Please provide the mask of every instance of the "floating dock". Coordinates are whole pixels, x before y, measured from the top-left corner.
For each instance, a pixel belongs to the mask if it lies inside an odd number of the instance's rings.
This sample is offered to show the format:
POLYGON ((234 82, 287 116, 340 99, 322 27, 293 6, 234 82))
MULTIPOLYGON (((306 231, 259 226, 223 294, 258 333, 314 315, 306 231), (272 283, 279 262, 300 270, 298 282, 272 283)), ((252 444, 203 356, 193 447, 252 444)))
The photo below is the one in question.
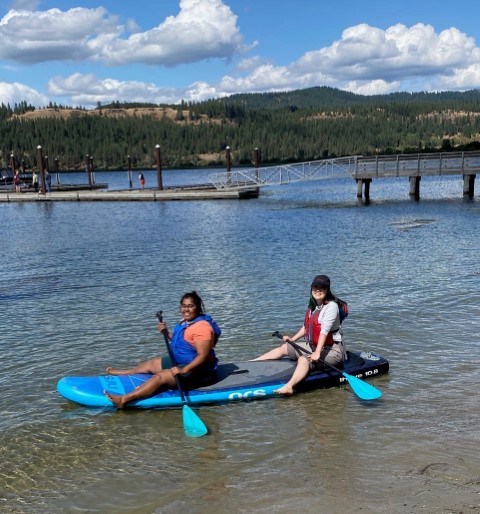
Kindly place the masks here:
POLYGON ((149 189, 141 190, 125 190, 109 191, 95 190, 53 191, 45 194, 26 191, 28 192, 15 193, 14 191, 4 192, 0 192, 0 202, 35 202, 82 201, 86 202, 99 201, 111 202, 118 201, 122 202, 139 201, 170 201, 234 199, 240 199, 257 198, 259 194, 259 187, 241 187, 219 190, 215 188, 183 188, 175 188, 160 190, 149 189))

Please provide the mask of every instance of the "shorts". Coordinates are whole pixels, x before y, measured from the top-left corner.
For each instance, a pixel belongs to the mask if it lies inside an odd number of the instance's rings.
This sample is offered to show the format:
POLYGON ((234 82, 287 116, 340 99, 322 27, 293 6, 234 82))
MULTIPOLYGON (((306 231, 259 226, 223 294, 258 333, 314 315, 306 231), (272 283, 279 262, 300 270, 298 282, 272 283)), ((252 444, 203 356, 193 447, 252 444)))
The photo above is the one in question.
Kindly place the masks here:
MULTIPOLYGON (((324 346, 321 352, 320 357, 321 359, 334 366, 342 363, 344 359, 344 347, 343 342, 336 342, 331 346, 324 346)), ((308 357, 308 354, 297 349, 287 343, 287 347, 288 357, 293 360, 297 360, 299 356, 303 355, 308 357)), ((310 361, 310 371, 324 369, 325 365, 321 361, 314 362, 310 361)), ((310 354, 313 351, 310 343, 304 341, 302 342, 295 342, 297 346, 306 349, 310 354)))
MULTIPOLYGON (((185 374, 179 375, 183 387, 187 389, 192 389, 211 384, 214 381, 215 371, 207 368, 201 368, 194 371, 185 374)), ((162 356, 161 361, 162 369, 167 370, 173 367, 173 364, 169 356, 162 356)), ((187 364, 177 364, 178 368, 182 369, 187 364)))
POLYGON ((303 341, 295 341, 295 344, 300 347, 307 351, 306 352, 302 352, 296 348, 291 345, 287 343, 287 353, 289 358, 293 360, 297 360, 299 356, 303 355, 308 356, 308 353, 313 353, 313 349, 309 342, 303 341))

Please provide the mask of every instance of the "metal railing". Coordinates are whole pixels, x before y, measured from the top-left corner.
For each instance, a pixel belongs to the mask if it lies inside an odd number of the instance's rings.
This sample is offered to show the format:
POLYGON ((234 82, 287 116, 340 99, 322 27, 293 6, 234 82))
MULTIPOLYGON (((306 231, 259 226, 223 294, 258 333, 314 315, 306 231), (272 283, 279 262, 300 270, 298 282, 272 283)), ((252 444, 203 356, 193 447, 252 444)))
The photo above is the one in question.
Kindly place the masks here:
POLYGON ((401 154, 370 157, 356 156, 266 167, 237 169, 209 174, 208 178, 215 188, 220 189, 276 185, 286 184, 296 182, 348 177, 358 180, 365 179, 389 177, 406 177, 444 175, 472 175, 480 173, 480 151, 472 152, 458 152, 423 154, 401 154))
POLYGON ((218 189, 260 186, 278 185, 287 183, 328 179, 350 176, 354 173, 357 156, 349 157, 292 164, 266 167, 237 169, 229 171, 213 173, 208 175, 209 181, 218 189))
POLYGON ((357 160, 353 178, 357 179, 391 177, 409 176, 460 175, 477 174, 480 170, 480 152, 477 151, 473 152, 458 152, 423 154, 404 154, 385 156, 367 157, 363 157, 357 160))

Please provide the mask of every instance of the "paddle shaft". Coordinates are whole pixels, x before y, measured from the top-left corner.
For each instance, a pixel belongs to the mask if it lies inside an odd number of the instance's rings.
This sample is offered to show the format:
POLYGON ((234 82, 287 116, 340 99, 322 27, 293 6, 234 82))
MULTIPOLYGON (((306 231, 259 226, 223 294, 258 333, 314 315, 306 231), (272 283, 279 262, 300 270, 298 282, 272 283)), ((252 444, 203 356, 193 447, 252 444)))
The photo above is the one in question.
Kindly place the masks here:
MULTIPOLYGON (((287 343, 292 345, 295 349, 308 355, 310 355, 313 353, 300 346, 294 342, 289 339, 287 339, 287 343)), ((318 360, 325 365, 328 366, 338 372, 343 374, 344 372, 339 369, 331 364, 319 358, 318 360)), ((283 335, 277 331, 272 334, 272 335, 277 337, 283 340, 283 335)))
MULTIPOLYGON (((383 393, 371 385, 364 382, 357 377, 348 374, 325 361, 321 359, 319 359, 322 363, 340 373, 344 376, 357 396, 364 400, 372 400, 381 397, 383 393)), ((287 339, 288 343, 301 352, 311 355, 312 353, 293 342, 287 339)), ((273 335, 283 339, 283 336, 277 331, 272 334, 273 335)))
MULTIPOLYGON (((164 329, 160 332, 163 334, 166 346, 172 365, 175 366, 177 365, 169 342, 168 333, 168 329, 164 329)), ((174 376, 177 386, 179 392, 183 403, 185 406, 186 402, 184 393, 181 384, 180 378, 178 374, 174 376)), ((160 323, 163 321, 162 315, 162 311, 157 311, 156 315, 160 323)))

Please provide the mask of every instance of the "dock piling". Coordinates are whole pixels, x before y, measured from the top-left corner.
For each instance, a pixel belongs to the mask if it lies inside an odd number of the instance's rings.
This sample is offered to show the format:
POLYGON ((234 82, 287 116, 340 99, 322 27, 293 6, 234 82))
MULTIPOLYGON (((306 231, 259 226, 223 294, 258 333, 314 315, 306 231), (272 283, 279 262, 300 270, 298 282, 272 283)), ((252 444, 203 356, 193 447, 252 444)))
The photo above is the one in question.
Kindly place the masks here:
POLYGON ((90 170, 90 158, 89 154, 86 154, 85 159, 85 172, 86 170, 88 184, 90 189, 92 189, 92 180, 90 170))
POLYGON ((12 173, 12 174, 14 177, 16 172, 15 165, 15 161, 13 151, 10 156, 10 161, 12 173))
POLYGON ((129 154, 127 157, 127 165, 128 175, 129 185, 129 189, 132 189, 132 173, 131 162, 131 158, 129 154))
POLYGON ((91 182, 94 187, 96 181, 95 179, 95 176, 93 160, 93 155, 90 155, 89 162, 89 167, 91 178, 91 182))
POLYGON ((409 179, 410 187, 409 192, 409 196, 414 198, 415 200, 419 200, 420 198, 420 183, 421 177, 419 176, 410 176, 409 179))
POLYGON ((463 175, 463 193, 464 197, 473 198, 474 196, 475 181, 476 175, 474 174, 469 174, 467 175, 463 175))
POLYGON ((160 145, 158 144, 155 146, 156 156, 157 177, 158 190, 163 190, 162 168, 161 159, 161 154, 160 145))
POLYGON ((45 195, 46 193, 46 188, 45 173, 43 160, 43 156, 42 149, 41 145, 37 145, 37 163, 39 167, 41 178, 41 184, 42 194, 45 195))
POLYGON ((56 156, 54 160, 54 164, 56 175, 56 180, 58 186, 60 183, 59 165, 59 158, 57 157, 56 156))
POLYGON ((370 201, 370 187, 372 180, 373 179, 356 179, 357 187, 357 198, 362 198, 362 188, 363 190, 363 194, 365 201, 365 202, 369 203, 370 201))
POLYGON ((227 145, 225 150, 226 152, 226 160, 227 180, 227 184, 230 185, 231 183, 231 153, 229 145, 228 147, 227 145))

